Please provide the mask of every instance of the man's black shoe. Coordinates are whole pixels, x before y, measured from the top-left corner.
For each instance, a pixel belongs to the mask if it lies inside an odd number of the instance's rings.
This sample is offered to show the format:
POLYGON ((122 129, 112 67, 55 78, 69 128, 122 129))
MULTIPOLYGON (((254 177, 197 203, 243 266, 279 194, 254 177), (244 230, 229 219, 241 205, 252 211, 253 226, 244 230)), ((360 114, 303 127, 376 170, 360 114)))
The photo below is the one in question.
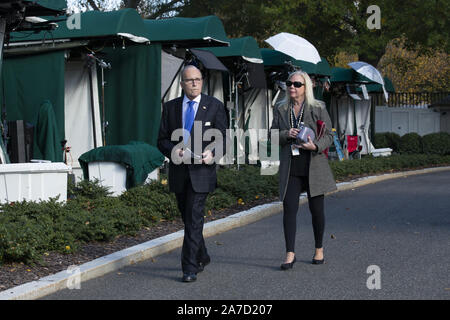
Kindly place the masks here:
POLYGON ((182 278, 182 282, 192 282, 196 281, 197 277, 196 273, 184 273, 182 278))

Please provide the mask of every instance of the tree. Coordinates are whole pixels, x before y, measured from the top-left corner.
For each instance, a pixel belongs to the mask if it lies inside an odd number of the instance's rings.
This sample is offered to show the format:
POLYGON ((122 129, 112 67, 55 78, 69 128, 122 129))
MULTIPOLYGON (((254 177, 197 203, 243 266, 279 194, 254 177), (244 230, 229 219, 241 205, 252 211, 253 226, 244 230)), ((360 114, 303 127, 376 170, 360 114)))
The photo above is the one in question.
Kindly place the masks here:
POLYGON ((186 3, 180 11, 180 15, 193 17, 214 14, 222 19, 227 33, 230 37, 238 37, 246 35, 250 35, 256 38, 261 46, 268 46, 263 40, 279 32, 289 32, 297 34, 305 38, 315 45, 321 55, 331 61, 338 52, 344 51, 350 54, 358 54, 360 60, 364 61, 376 66, 390 40, 403 36, 407 39, 405 45, 409 47, 417 46, 428 49, 433 48, 439 48, 447 52, 449 51, 449 40, 450 2, 446 0, 401 0, 397 1, 387 0, 363 0, 355 1, 341 0, 327 1, 305 0, 292 1, 284 0, 250 0, 246 1, 236 0, 193 0, 186 3), (366 9, 372 5, 376 5, 380 8, 381 18, 381 29, 369 29, 366 22, 370 16, 366 9))
MULTIPOLYGON (((340 51, 351 55, 358 55, 360 60, 376 66, 385 52, 386 45, 394 38, 404 37, 406 48, 418 48, 424 51, 437 49, 448 53, 450 49, 450 1, 446 0, 352 0, 319 1, 315 0, 225 0, 122 0, 121 7, 136 8, 143 17, 153 19, 175 16, 193 17, 216 15, 222 20, 228 37, 254 36, 261 47, 270 47, 263 40, 279 32, 289 32, 302 36, 315 45, 321 55, 332 62, 340 51), (367 21, 371 16, 366 9, 374 4, 380 9, 381 29, 368 29, 367 21)), ((109 0, 74 0, 80 2, 93 2, 100 8, 109 0)))
POLYGON ((386 52, 381 59, 378 68, 382 73, 390 78, 398 92, 434 92, 439 91, 446 92, 450 92, 450 55, 439 49, 429 50, 425 52, 419 49, 408 49, 406 45, 406 39, 401 38, 390 41, 386 48, 386 52))

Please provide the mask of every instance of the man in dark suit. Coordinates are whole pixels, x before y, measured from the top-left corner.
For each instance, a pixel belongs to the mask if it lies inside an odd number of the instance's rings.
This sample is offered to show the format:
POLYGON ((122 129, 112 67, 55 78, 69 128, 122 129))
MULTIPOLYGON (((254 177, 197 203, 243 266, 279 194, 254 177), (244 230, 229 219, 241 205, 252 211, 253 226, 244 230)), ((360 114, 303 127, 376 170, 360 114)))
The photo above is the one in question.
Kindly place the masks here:
POLYGON ((169 170, 169 189, 176 194, 177 203, 185 226, 181 261, 183 273, 182 282, 192 282, 197 279, 197 275, 210 261, 203 237, 204 207, 208 193, 214 191, 217 181, 215 162, 219 161, 225 150, 227 119, 223 103, 215 98, 202 94, 203 77, 200 70, 194 66, 188 65, 183 70, 180 84, 184 92, 184 96, 172 100, 164 104, 158 139, 158 148, 164 155, 170 159, 169 170))

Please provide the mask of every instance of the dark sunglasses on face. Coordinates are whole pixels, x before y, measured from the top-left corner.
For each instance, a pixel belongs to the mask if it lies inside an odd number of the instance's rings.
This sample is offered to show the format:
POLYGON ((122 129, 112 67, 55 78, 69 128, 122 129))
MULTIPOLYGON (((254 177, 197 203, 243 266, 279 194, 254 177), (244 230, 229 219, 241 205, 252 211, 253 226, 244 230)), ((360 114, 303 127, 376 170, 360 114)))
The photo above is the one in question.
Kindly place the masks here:
POLYGON ((293 84, 295 88, 299 88, 303 86, 305 84, 299 81, 291 82, 293 81, 286 81, 286 85, 287 87, 291 87, 293 84))

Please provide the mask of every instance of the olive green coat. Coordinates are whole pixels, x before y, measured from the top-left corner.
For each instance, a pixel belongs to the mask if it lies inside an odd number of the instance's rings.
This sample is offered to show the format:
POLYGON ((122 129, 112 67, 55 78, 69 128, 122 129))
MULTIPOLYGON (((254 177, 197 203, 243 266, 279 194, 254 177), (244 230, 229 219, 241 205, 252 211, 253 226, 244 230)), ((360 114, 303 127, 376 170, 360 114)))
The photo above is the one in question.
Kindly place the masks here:
MULTIPOLYGON (((310 152, 311 157, 309 171, 309 178, 310 194, 312 197, 330 192, 336 190, 336 183, 326 157, 323 151, 333 143, 332 126, 330 118, 323 102, 319 100, 317 105, 313 106, 305 104, 305 109, 303 119, 305 125, 314 130, 317 137, 317 120, 322 120, 326 126, 323 136, 318 141, 316 137, 313 141, 317 146, 319 150, 310 152)), ((292 156, 291 149, 292 139, 287 136, 290 128, 289 111, 289 106, 286 102, 285 104, 278 104, 274 106, 273 115, 273 120, 271 129, 279 129, 280 156, 279 179, 279 190, 280 200, 283 201, 285 196, 290 172, 291 160, 292 156)))

